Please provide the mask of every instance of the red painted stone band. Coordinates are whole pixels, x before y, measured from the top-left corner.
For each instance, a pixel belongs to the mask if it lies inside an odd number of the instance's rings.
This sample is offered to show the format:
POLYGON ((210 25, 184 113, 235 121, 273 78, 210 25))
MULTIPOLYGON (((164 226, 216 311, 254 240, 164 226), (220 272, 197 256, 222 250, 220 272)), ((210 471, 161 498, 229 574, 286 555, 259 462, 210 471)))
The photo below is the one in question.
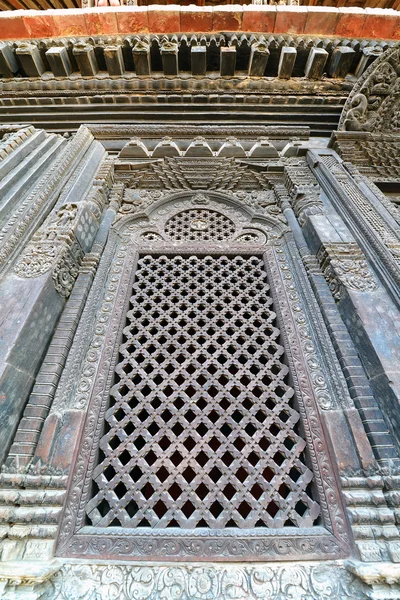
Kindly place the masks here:
POLYGON ((169 5, 142 7, 125 6, 88 9, 72 9, 39 11, 31 10, 0 11, 0 40, 112 34, 128 34, 196 32, 234 32, 238 31, 277 34, 300 34, 354 38, 395 40, 400 39, 400 12, 392 9, 374 9, 294 6, 280 5, 276 6, 236 5, 207 7, 169 5))

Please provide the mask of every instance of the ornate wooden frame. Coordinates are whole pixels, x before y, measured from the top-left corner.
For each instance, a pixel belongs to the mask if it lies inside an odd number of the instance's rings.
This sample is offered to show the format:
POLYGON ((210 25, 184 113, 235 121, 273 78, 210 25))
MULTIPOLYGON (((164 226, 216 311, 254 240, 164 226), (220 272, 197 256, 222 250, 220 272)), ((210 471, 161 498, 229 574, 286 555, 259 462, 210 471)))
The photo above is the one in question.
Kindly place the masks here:
POLYGON ((288 228, 277 217, 257 212, 257 202, 253 207, 226 194, 215 192, 205 194, 205 200, 190 191, 176 194, 147 196, 147 200, 121 213, 110 234, 109 243, 116 246, 101 311, 97 316, 95 330, 82 373, 75 408, 88 410, 70 482, 68 494, 60 525, 56 555, 65 557, 143 560, 173 560, 242 561, 334 559, 348 555, 351 550, 351 539, 340 496, 336 470, 330 455, 328 438, 319 412, 327 407, 328 388, 324 380, 325 375, 315 351, 310 332, 308 310, 300 289, 293 283, 297 278, 305 276, 288 228), (322 525, 307 529, 288 528, 277 530, 260 528, 248 530, 195 530, 100 528, 85 526, 85 505, 87 500, 113 374, 129 296, 139 252, 150 254, 165 253, 250 254, 263 255, 274 304, 284 342, 305 436, 321 509, 322 525), (172 243, 163 238, 163 227, 167 219, 189 206, 204 207, 204 201, 212 208, 217 209, 235 222, 237 233, 233 241, 218 244, 172 243), (261 235, 256 243, 237 240, 246 232, 258 231, 261 235), (141 237, 150 231, 155 235, 151 240, 141 237), (300 272, 294 275, 293 268, 300 272))

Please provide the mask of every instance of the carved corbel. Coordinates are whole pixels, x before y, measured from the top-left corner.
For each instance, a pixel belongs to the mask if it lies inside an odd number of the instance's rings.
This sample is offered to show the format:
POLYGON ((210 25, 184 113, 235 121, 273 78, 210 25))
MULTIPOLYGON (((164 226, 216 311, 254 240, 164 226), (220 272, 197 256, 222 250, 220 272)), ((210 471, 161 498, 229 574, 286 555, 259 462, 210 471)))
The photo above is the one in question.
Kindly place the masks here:
POLYGON ((53 560, 46 563, 41 562, 15 561, 0 563, 0 593, 2 598, 28 598, 34 600, 44 597, 47 593, 51 578, 59 571, 62 566, 58 560, 53 560))
POLYGON ((317 258, 321 266, 325 278, 335 299, 340 300, 343 295, 344 288, 353 291, 364 292, 373 291, 377 288, 377 284, 359 247, 354 241, 347 243, 328 243, 322 244, 317 254, 317 258))
POLYGON ((65 297, 69 296, 78 273, 80 264, 84 253, 74 235, 74 226, 77 220, 78 212, 78 205, 70 203, 59 208, 57 212, 49 217, 42 228, 34 235, 25 252, 17 263, 14 270, 19 277, 26 278, 38 277, 53 269, 52 277, 57 292, 65 297))

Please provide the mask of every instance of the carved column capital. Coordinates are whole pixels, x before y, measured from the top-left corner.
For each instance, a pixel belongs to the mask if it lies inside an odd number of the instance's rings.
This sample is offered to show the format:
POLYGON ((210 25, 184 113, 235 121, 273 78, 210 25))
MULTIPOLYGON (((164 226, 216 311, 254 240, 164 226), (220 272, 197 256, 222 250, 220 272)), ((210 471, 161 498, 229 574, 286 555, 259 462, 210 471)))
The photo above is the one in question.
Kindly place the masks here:
POLYGON ((289 194, 292 207, 302 227, 310 215, 317 214, 323 214, 325 211, 324 206, 320 197, 320 188, 314 175, 313 175, 306 162, 302 164, 297 161, 296 164, 284 166, 284 184, 289 194))
POLYGON ((30 278, 39 277, 52 269, 52 277, 56 291, 65 297, 69 296, 78 273, 80 264, 84 253, 74 234, 74 228, 76 224, 78 215, 78 205, 69 203, 61 207, 54 213, 52 213, 40 230, 34 235, 26 250, 14 268, 15 273, 21 278, 30 278))

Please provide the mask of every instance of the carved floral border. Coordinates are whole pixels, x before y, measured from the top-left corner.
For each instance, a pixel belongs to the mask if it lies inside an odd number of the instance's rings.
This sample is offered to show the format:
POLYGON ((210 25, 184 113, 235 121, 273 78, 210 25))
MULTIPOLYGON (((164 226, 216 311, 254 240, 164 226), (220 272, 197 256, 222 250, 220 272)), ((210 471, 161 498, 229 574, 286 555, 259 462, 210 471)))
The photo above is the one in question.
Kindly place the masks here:
POLYGON ((339 565, 327 563, 317 565, 296 563, 296 565, 260 565, 254 566, 216 565, 171 565, 159 566, 147 565, 139 566, 135 565, 71 564, 65 565, 52 579, 51 584, 54 600, 130 600, 134 598, 146 600, 279 600, 291 598, 310 600, 366 600, 365 586, 343 567, 339 565))

